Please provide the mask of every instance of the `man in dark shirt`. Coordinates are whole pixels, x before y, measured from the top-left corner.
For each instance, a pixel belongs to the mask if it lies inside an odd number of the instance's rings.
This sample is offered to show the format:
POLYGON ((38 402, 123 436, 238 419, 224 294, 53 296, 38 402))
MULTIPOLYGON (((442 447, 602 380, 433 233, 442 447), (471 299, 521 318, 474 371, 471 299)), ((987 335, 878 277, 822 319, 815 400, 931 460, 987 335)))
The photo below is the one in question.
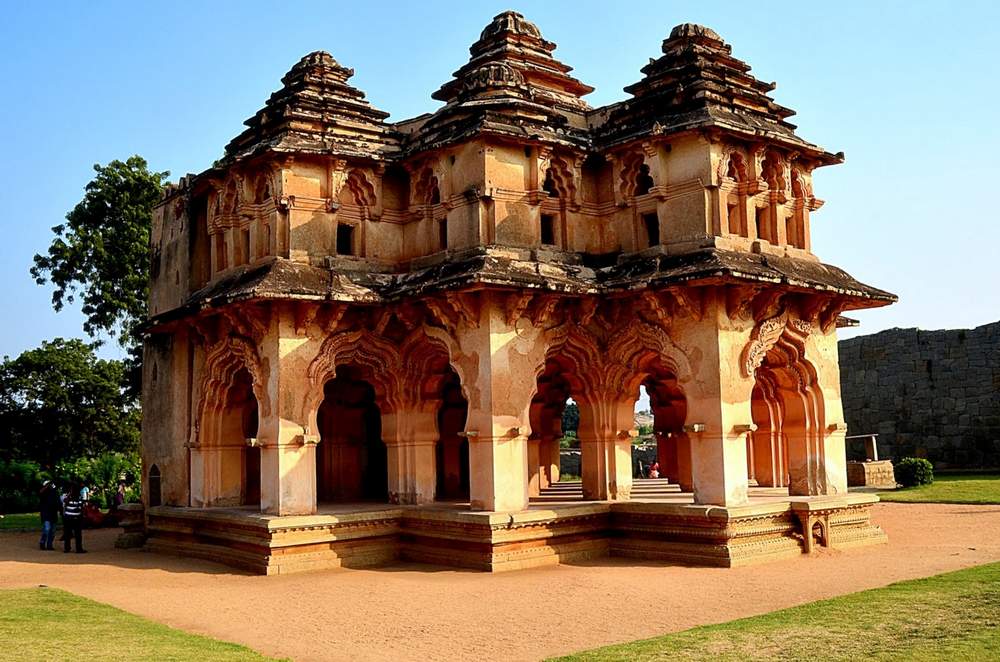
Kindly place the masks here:
POLYGON ((58 521, 58 517, 61 506, 61 500, 54 484, 47 479, 43 484, 40 494, 40 514, 42 522, 42 532, 38 547, 43 550, 53 550, 53 542, 58 521))
POLYGON ((64 547, 63 551, 67 553, 71 551, 71 537, 75 539, 76 553, 86 553, 82 546, 82 516, 83 504, 80 494, 80 486, 72 485, 63 505, 64 547))

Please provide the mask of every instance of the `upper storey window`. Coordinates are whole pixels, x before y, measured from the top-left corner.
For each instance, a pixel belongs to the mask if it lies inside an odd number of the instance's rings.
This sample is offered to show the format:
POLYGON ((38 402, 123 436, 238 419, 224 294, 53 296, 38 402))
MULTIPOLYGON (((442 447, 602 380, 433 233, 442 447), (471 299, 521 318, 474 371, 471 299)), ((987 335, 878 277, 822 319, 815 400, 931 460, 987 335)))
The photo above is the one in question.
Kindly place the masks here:
POLYGON ((647 247, 652 247, 660 244, 660 232, 658 214, 654 212, 642 214, 642 219, 647 241, 647 247))
POLYGON ((543 190, 547 193, 549 197, 558 197, 558 193, 552 169, 550 168, 546 173, 545 180, 543 184, 543 190))
POLYGON ((354 255, 354 239, 355 229, 353 225, 345 224, 337 224, 336 250, 338 255, 354 255))
POLYGON ((623 156, 621 161, 622 165, 619 177, 621 193, 625 200, 649 194, 655 183, 649 167, 641 153, 633 152, 623 156))
POLYGON ((639 167, 635 183, 635 195, 638 196, 648 194, 654 185, 654 181, 650 174, 649 166, 644 163, 639 166, 639 167))
POLYGON ((556 245, 556 234, 555 230, 556 222, 555 216, 548 214, 542 214, 540 222, 540 240, 542 245, 556 245))

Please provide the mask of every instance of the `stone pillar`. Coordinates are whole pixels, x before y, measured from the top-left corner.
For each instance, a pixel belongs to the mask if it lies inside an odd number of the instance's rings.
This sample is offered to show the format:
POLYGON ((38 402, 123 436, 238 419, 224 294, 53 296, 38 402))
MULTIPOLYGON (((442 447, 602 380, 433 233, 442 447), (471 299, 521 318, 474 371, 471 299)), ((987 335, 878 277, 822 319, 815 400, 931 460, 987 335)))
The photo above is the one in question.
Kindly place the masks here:
POLYGON ((587 500, 627 500, 630 496, 632 485, 631 445, 634 434, 634 413, 635 399, 600 395, 580 399, 578 403, 580 410, 580 424, 578 434, 582 453, 581 466, 583 498, 587 500))
POLYGON ((697 353, 701 356, 698 373, 686 386, 687 406, 687 423, 685 427, 691 446, 692 480, 695 503, 734 506, 746 504, 748 499, 746 428, 751 422, 750 397, 753 381, 740 373, 740 356, 748 337, 747 330, 732 328, 721 297, 717 292, 707 292, 703 313, 698 320, 686 319, 676 335, 683 340, 690 356, 697 353))
POLYGON ((469 442, 470 466, 470 503, 474 510, 517 512, 527 508, 529 495, 527 438, 530 434, 529 407, 536 388, 536 376, 544 361, 546 346, 543 332, 526 317, 510 319, 505 295, 491 292, 457 295, 465 298, 457 305, 464 311, 462 323, 456 326, 455 331, 458 346, 452 350, 452 360, 462 379, 469 406, 465 433, 469 442))
POLYGON ((540 449, 541 441, 538 437, 528 439, 527 445, 528 481, 529 496, 539 496, 542 486, 542 474, 540 464, 540 449))
POLYGON ((420 406, 409 406, 394 412, 383 412, 381 417, 383 439, 387 446, 389 499, 391 503, 408 504, 418 504, 434 502, 437 483, 435 447, 439 436, 436 415, 437 403, 424 403, 420 406))
POLYGON ((544 469, 545 477, 546 481, 549 486, 559 482, 560 478, 561 462, 559 439, 552 437, 543 438, 540 452, 541 456, 541 463, 544 469))
POLYGON ((272 329, 261 346, 262 365, 270 366, 266 376, 267 402, 259 402, 258 442, 261 448, 261 510, 266 513, 280 515, 307 515, 316 513, 316 459, 315 446, 319 439, 318 431, 310 431, 306 422, 298 420, 302 414, 301 407, 307 396, 308 381, 302 378, 306 367, 297 353, 308 342, 308 338, 296 336, 290 316, 273 315, 272 329))
POLYGON ((657 460, 660 465, 661 476, 667 477, 669 481, 680 486, 683 491, 693 491, 693 485, 691 466, 691 448, 690 439, 685 432, 666 432, 657 435, 657 460))

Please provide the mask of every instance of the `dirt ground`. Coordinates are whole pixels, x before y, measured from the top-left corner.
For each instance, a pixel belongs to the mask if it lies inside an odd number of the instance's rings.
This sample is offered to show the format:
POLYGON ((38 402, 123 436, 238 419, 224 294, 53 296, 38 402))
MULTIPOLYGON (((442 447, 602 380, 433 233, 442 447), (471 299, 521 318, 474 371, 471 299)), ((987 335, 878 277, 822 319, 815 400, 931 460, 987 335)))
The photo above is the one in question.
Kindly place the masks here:
POLYGON ((909 579, 1000 560, 1000 506, 878 504, 874 518, 889 534, 890 544, 836 552, 822 549, 817 555, 744 568, 717 569, 662 566, 615 559, 493 575, 412 564, 374 570, 336 570, 277 577, 249 576, 212 563, 112 548, 116 531, 90 532, 85 541, 92 553, 85 555, 40 552, 33 534, 0 534, 0 589, 44 585, 58 587, 182 629, 244 644, 266 654, 298 660, 531 660, 738 618, 909 579))

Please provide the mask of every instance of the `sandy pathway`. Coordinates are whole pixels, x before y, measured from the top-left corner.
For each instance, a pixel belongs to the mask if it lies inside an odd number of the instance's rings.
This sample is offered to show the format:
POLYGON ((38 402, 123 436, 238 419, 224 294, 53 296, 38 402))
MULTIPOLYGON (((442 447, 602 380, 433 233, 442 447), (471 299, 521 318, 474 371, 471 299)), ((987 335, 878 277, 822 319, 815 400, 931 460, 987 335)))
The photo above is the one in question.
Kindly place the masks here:
POLYGON ((135 551, 113 550, 113 530, 89 535, 91 553, 85 556, 38 552, 31 534, 0 534, 0 588, 46 585, 56 586, 186 630, 246 644, 266 654, 304 660, 440 660, 473 659, 530 660, 761 613, 806 602, 1000 559, 1000 506, 878 504, 875 519, 890 535, 890 544, 837 552, 823 550, 818 555, 745 568, 716 569, 657 566, 616 559, 494 575, 415 565, 373 570, 337 570, 270 578, 245 575, 214 564, 135 551))

